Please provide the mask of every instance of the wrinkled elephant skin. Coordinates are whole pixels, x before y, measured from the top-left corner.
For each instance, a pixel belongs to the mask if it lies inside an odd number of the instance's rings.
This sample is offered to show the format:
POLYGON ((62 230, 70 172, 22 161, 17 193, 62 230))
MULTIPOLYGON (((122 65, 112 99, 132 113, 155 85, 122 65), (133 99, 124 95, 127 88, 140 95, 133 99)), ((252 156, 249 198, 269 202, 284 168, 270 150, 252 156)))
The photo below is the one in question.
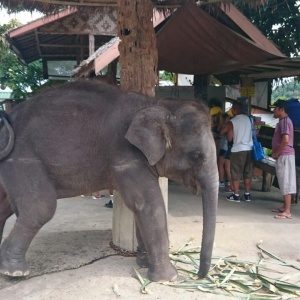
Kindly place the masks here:
POLYGON ((215 228, 218 193, 218 179, 215 144, 212 137, 208 109, 202 104, 190 101, 152 99, 142 95, 122 91, 118 88, 84 81, 79 81, 49 89, 16 106, 8 118, 1 114, 0 147, 0 242, 6 220, 15 212, 17 220, 9 236, 1 243, 0 254, 0 273, 12 276, 26 276, 29 272, 29 266, 24 257, 32 240, 42 226, 52 218, 56 209, 57 199, 71 197, 105 189, 113 189, 118 190, 127 206, 135 215, 138 245, 143 254, 138 256, 137 263, 149 266, 148 275, 152 281, 175 280, 177 276, 177 271, 170 262, 168 256, 168 236, 165 207, 158 182, 159 176, 166 177, 186 187, 194 193, 201 193, 203 205, 203 233, 199 277, 205 277, 210 267, 215 228))

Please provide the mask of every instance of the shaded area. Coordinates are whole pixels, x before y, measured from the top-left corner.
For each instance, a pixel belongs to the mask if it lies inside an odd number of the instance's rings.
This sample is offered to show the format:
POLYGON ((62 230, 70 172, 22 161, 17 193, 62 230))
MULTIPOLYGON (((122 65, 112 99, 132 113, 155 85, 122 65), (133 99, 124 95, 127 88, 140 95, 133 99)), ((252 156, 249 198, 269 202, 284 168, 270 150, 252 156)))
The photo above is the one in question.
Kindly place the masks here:
MULTIPOLYGON (((30 274, 27 279, 38 276, 66 270, 76 269, 89 264, 104 257, 117 254, 114 250, 110 248, 109 244, 112 235, 111 230, 92 230, 90 231, 79 231, 45 232, 37 236, 33 241, 27 253, 27 260, 30 264, 30 274)), ((13 278, 6 276, 0 275, 0 289, 13 285, 25 279, 22 278, 13 278)))

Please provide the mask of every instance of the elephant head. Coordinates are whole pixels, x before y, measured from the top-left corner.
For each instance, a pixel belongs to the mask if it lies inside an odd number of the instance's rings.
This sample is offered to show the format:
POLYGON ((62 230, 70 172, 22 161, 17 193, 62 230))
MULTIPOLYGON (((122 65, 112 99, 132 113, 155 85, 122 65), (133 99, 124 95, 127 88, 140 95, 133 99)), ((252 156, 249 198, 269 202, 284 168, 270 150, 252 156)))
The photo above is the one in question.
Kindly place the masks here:
POLYGON ((130 125, 125 137, 134 145, 141 150, 146 157, 151 167, 153 165, 160 177, 167 177, 186 187, 195 194, 200 192, 202 196, 203 208, 203 227, 202 248, 200 258, 200 268, 198 273, 201 278, 205 277, 209 270, 211 259, 215 230, 218 195, 218 175, 215 145, 211 131, 211 122, 207 107, 201 104, 197 104, 193 102, 185 102, 180 105, 172 105, 172 101, 168 100, 164 106, 154 106, 142 109, 137 112, 130 125))

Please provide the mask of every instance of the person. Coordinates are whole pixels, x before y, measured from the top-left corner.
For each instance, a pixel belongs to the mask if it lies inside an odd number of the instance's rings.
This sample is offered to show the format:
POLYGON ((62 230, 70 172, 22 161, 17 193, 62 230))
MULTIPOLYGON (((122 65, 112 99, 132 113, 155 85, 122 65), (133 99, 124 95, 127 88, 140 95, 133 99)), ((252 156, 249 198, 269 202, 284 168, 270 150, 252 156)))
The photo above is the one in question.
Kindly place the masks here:
POLYGON ((251 198, 250 192, 252 177, 253 162, 252 157, 252 148, 253 144, 252 135, 252 129, 250 120, 248 116, 243 113, 243 108, 241 102, 234 102, 232 106, 232 112, 234 117, 228 122, 227 139, 229 142, 233 141, 230 158, 230 168, 232 181, 233 193, 225 199, 229 201, 240 202, 239 188, 240 180, 243 179, 245 188, 243 200, 250 202, 251 198))
POLYGON ((291 218, 291 204, 292 194, 296 194, 296 178, 295 155, 295 150, 293 146, 294 142, 294 131, 293 124, 290 118, 288 117, 286 103, 283 99, 279 99, 270 107, 274 107, 274 117, 279 119, 274 134, 272 141, 272 158, 276 160, 275 167, 279 186, 283 199, 283 203, 282 207, 273 209, 272 211, 279 213, 273 217, 277 219, 282 219, 291 218))
POLYGON ((228 146, 228 143, 226 135, 227 131, 227 126, 229 119, 229 117, 227 113, 223 113, 222 116, 221 124, 219 129, 221 137, 220 144, 220 148, 218 160, 219 178, 219 187, 222 188, 226 187, 226 191, 228 192, 232 192, 233 191, 231 187, 230 162, 230 156, 231 148, 232 147, 228 146))
POLYGON ((214 137, 218 137, 219 135, 219 129, 221 122, 222 109, 218 106, 214 106, 210 109, 210 113, 212 121, 212 130, 214 137))
POLYGON ((101 199, 105 197, 106 196, 100 193, 102 192, 99 191, 97 192, 92 193, 92 199, 96 200, 97 199, 101 199))
POLYGON ((105 195, 102 195, 99 190, 98 192, 94 192, 94 193, 88 195, 82 194, 81 196, 82 198, 90 196, 92 196, 92 199, 96 200, 97 199, 101 199, 105 197, 105 195))
POLYGON ((220 134, 219 130, 221 122, 221 117, 222 111, 221 107, 217 106, 214 105, 210 110, 211 120, 211 127, 215 143, 216 147, 216 155, 217 161, 219 164, 218 159, 220 147, 220 134))
POLYGON ((113 190, 111 189, 109 190, 110 198, 109 202, 105 204, 105 207, 112 208, 113 208, 113 196, 114 198, 113 194, 113 190))
MULTIPOLYGON (((113 208, 113 191, 111 188, 110 190, 108 190, 110 195, 110 199, 107 203, 106 202, 104 206, 109 208, 113 208)), ((95 192, 91 194, 92 198, 92 199, 96 200, 97 199, 102 199, 106 196, 100 193, 102 192, 99 191, 97 192, 95 192)), ((81 197, 86 197, 89 195, 81 195, 81 197)))

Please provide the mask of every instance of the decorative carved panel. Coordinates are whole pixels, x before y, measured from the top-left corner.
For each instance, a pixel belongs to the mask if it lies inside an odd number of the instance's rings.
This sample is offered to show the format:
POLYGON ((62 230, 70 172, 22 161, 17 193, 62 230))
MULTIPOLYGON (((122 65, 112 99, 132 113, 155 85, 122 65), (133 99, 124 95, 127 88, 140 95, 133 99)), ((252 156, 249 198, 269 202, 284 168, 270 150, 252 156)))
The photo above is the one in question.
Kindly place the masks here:
POLYGON ((97 10, 97 12, 88 14, 81 12, 76 12, 73 14, 46 25, 39 28, 39 32, 57 34, 78 34, 111 35, 117 35, 117 11, 115 7, 104 7, 97 10))

